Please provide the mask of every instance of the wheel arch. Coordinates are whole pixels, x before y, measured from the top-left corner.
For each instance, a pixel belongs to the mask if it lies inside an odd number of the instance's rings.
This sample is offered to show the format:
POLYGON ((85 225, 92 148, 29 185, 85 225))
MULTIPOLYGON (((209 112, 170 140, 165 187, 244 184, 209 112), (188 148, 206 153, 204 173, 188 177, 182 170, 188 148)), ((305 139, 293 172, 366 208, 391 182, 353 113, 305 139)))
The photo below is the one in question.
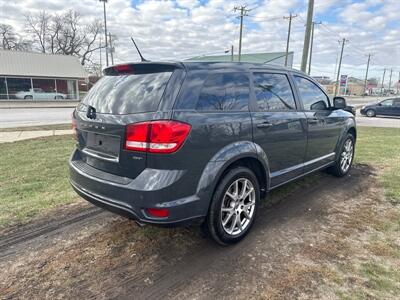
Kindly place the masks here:
POLYGON ((261 196, 265 196, 265 195, 269 188, 269 179, 270 177, 268 164, 265 153, 252 142, 240 142, 229 145, 216 154, 212 160, 208 163, 203 171, 198 184, 196 194, 205 201, 208 201, 207 206, 207 214, 211 201, 212 197, 218 185, 226 173, 231 169, 238 166, 243 166, 252 170, 256 175, 261 191, 261 196), (260 149, 264 155, 259 154, 260 149), (224 160, 220 160, 220 158, 225 158, 224 160))

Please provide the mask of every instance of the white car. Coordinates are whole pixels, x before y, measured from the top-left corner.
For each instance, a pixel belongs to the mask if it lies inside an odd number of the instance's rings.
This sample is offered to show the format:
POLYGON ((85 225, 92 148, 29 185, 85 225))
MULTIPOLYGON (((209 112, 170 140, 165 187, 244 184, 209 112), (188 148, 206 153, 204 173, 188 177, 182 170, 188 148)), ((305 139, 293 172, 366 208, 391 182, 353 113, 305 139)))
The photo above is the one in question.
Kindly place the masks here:
POLYGON ((44 91, 40 88, 34 88, 27 91, 21 91, 15 94, 15 96, 19 99, 26 99, 31 100, 29 99, 42 100, 51 100, 58 99, 60 100, 65 99, 68 97, 64 94, 55 92, 46 92, 44 91))

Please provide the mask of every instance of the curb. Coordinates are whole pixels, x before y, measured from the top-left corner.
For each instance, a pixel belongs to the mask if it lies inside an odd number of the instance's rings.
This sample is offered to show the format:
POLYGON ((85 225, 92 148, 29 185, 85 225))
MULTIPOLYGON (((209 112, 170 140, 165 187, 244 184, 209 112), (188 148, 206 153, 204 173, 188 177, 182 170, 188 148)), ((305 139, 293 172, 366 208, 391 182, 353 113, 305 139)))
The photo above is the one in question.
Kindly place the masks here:
POLYGON ((75 108, 79 102, 80 101, 67 101, 63 102, 45 101, 32 102, 22 101, 15 101, 9 102, 11 101, 4 102, 0 101, 0 109, 8 109, 29 108, 75 108))

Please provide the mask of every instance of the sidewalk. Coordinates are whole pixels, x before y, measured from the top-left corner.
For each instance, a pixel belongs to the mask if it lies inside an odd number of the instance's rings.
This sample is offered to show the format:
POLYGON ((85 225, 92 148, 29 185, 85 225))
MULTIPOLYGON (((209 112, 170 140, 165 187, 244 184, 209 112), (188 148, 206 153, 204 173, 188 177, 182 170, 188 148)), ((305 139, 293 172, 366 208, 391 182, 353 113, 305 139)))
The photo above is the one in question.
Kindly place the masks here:
POLYGON ((72 134, 72 130, 68 129, 70 130, 52 130, 30 131, 20 131, 4 132, 0 132, 0 143, 3 143, 12 142, 30 139, 41 137, 64 135, 72 134))

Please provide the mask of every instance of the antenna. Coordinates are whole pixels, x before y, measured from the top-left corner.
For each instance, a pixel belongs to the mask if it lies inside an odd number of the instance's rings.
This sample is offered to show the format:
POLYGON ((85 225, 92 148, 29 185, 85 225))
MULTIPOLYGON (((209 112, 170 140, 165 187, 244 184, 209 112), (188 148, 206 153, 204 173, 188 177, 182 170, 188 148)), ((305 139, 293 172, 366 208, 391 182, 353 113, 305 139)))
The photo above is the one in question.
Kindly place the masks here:
POLYGON ((149 61, 145 59, 142 55, 138 47, 137 46, 137 45, 134 40, 132 36, 131 39, 140 57, 142 62, 147 62, 149 61))

